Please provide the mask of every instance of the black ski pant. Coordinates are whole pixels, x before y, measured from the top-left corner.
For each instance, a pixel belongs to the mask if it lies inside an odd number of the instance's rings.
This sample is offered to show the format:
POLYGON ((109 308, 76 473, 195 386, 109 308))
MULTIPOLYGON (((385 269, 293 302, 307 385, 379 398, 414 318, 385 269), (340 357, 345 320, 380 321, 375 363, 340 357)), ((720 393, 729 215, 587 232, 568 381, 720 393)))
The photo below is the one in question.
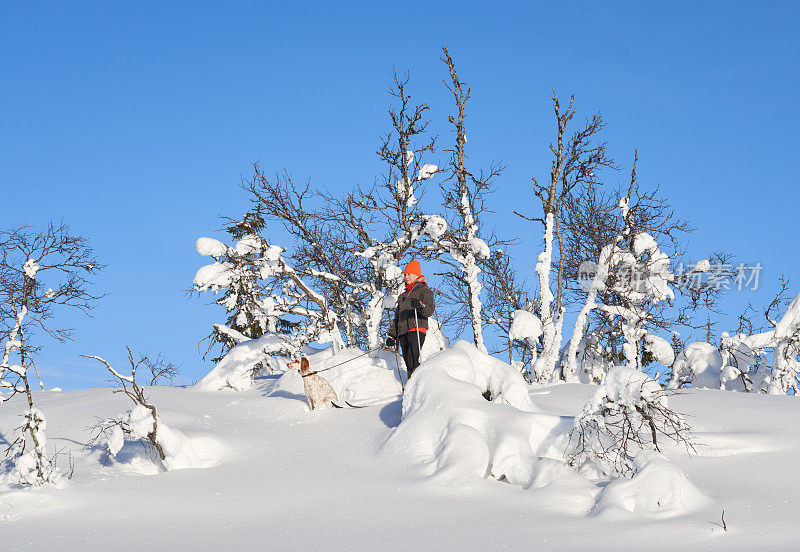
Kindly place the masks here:
POLYGON ((420 332, 412 331, 400 336, 399 343, 402 349, 408 376, 410 377, 415 369, 419 366, 420 348, 424 341, 427 334, 420 332))

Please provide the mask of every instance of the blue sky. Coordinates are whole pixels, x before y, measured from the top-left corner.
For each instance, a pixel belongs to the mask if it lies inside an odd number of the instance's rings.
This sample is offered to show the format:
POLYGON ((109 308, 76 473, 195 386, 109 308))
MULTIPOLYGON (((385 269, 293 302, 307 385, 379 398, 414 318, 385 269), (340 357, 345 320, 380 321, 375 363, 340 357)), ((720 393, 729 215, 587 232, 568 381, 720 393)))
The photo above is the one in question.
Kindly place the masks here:
MULTIPOLYGON (((627 167, 638 147, 640 182, 647 187, 659 184, 678 212, 696 226, 689 248, 697 259, 718 248, 731 249, 739 260, 763 264, 761 291, 732 296, 726 305, 733 314, 750 298, 758 305, 768 302, 779 272, 793 278, 792 293, 799 291, 796 161, 799 137, 800 9, 794 3, 698 2, 604 2, 434 3, 229 2, 65 2, 5 3, 0 9, 0 216, 3 227, 63 220, 89 239, 108 268, 97 280, 97 290, 107 294, 90 319, 64 312, 57 320, 78 330, 73 343, 49 345, 38 362, 47 386, 70 388, 103 385, 104 374, 77 354, 98 354, 122 366, 124 345, 163 354, 183 366, 185 383, 199 378, 211 367, 198 356, 197 343, 222 316, 220 309, 183 295, 203 260, 194 250, 194 239, 219 229, 218 215, 240 215, 247 200, 236 184, 255 159, 268 171, 284 169, 317 185, 344 192, 357 182, 368 185, 381 170, 373 153, 386 126, 387 89, 393 66, 412 71, 412 94, 431 105, 433 124, 447 141, 446 116, 451 108, 441 81, 445 73, 439 58, 441 45, 449 45, 462 77, 473 87, 468 148, 476 165, 497 159, 507 166, 493 204, 497 213, 490 221, 522 240, 517 252, 521 271, 530 271, 540 244, 540 231, 507 216, 514 208, 536 212, 529 178, 545 179, 549 171, 548 147, 554 124, 547 96, 552 85, 564 96, 575 92, 579 118, 599 109, 605 116, 611 153, 627 167)), ((626 179, 622 174, 609 177, 611 185, 626 179)))

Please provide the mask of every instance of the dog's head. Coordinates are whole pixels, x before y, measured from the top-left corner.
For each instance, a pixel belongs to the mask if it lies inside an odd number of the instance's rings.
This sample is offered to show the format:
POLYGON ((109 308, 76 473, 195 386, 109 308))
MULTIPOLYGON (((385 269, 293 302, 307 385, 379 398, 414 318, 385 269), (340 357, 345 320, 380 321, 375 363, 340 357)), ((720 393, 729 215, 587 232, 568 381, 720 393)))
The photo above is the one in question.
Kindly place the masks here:
POLYGON ((303 375, 310 373, 310 363, 306 357, 302 357, 287 364, 290 369, 297 370, 303 375))

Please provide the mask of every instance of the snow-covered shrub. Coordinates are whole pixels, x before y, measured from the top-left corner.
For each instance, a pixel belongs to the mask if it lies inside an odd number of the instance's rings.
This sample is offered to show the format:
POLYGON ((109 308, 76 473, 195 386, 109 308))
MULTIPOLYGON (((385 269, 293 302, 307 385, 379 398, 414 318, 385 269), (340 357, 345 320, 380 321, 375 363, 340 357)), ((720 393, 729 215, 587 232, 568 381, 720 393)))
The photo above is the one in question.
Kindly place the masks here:
POLYGON ((796 396, 800 396, 800 293, 790 303, 781 319, 776 322, 771 322, 775 328, 771 330, 772 336, 770 345, 774 348, 770 373, 765 379, 762 390, 770 394, 788 394, 792 392, 796 396))
POLYGON ((677 359, 673 368, 673 376, 669 384, 671 388, 690 383, 695 388, 713 388, 774 394, 793 394, 797 396, 800 389, 800 293, 790 302, 785 313, 777 321, 771 318, 770 309, 781 303, 782 292, 787 288, 784 280, 784 287, 764 314, 773 327, 769 330, 751 334, 739 332, 733 335, 723 331, 718 349, 707 343, 693 343, 677 359), (772 364, 765 362, 772 348, 772 364))
POLYGON ((670 408, 668 402, 669 390, 665 390, 655 381, 640 371, 623 367, 617 367, 610 370, 590 400, 575 419, 568 445, 567 462, 580 472, 594 476, 609 475, 627 475, 634 472, 634 459, 640 451, 648 449, 660 451, 658 439, 662 436, 685 445, 688 450, 693 450, 689 427, 681 415, 670 408))
MULTIPOLYGON (((7 487, 11 485, 36 486, 47 483, 56 485, 71 477, 71 470, 66 474, 57 468, 58 452, 50 459, 45 454, 47 440, 46 435, 47 422, 43 413, 35 408, 31 408, 23 414, 23 424, 16 429, 18 437, 12 441, 6 451, 6 459, 2 463, 3 468, 0 473, 4 474, 0 478, 0 487, 7 487)), ((70 465, 72 460, 70 455, 70 465)))
POLYGON ((131 368, 131 376, 121 375, 106 361, 100 357, 84 355, 104 364, 109 372, 121 383, 122 391, 134 402, 134 407, 123 414, 110 419, 104 420, 92 428, 94 434, 86 446, 99 445, 103 447, 108 457, 113 458, 117 456, 126 441, 139 442, 155 451, 158 460, 166 470, 201 467, 207 467, 214 463, 214 459, 207 456, 204 452, 195 448, 192 440, 183 433, 167 426, 159 415, 157 408, 146 396, 143 389, 136 383, 136 372, 138 367, 146 363, 147 357, 136 359, 128 348, 128 357, 131 368))
POLYGON ((769 344, 768 340, 763 340, 764 334, 758 334, 751 336, 740 333, 733 335, 723 332, 720 338, 719 350, 721 357, 720 382, 727 389, 750 392, 762 389, 767 371, 762 364, 765 353, 765 347, 769 344))
POLYGON ((114 459, 122 449, 126 441, 142 443, 147 449, 155 452, 153 460, 160 463, 167 470, 202 467, 207 467, 209 463, 202 453, 195 448, 192 440, 183 433, 166 425, 161 417, 153 412, 148 405, 137 404, 130 410, 116 417, 103 421, 94 428, 95 434, 88 444, 102 446, 108 459, 114 459))

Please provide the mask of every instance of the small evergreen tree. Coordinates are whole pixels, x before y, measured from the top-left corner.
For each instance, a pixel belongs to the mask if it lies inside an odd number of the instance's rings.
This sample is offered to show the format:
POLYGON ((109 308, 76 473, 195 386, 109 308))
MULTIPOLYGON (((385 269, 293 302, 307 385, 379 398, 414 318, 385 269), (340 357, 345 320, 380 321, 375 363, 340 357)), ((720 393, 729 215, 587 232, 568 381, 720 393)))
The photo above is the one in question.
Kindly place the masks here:
POLYGON ((197 250, 199 254, 213 257, 216 262, 201 268, 195 278, 194 289, 201 292, 210 289, 215 292, 224 291, 214 302, 224 307, 228 315, 225 324, 214 324, 212 332, 207 338, 210 342, 206 355, 219 343, 221 352, 211 360, 216 363, 235 345, 250 339, 256 339, 268 332, 287 333, 298 325, 274 315, 274 300, 271 295, 272 289, 265 280, 261 266, 263 239, 260 234, 266 223, 259 208, 245 212, 240 220, 226 219, 229 224, 224 230, 237 242, 232 248, 213 238, 200 238, 197 242, 197 250))

